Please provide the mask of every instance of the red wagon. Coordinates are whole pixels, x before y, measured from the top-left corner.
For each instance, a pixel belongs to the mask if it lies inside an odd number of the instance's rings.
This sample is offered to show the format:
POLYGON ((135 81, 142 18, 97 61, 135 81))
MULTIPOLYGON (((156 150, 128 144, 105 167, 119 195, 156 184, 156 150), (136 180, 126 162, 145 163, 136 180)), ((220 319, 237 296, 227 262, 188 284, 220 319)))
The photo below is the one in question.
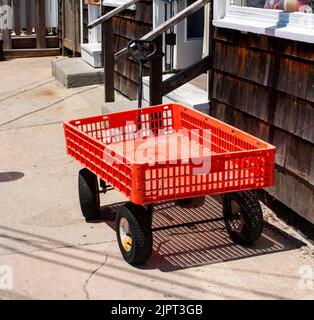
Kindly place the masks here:
POLYGON ((177 104, 167 104, 158 106, 69 121, 64 123, 67 153, 85 167, 79 174, 79 195, 82 212, 86 219, 94 219, 99 216, 100 208, 99 192, 105 192, 109 184, 131 200, 120 208, 116 220, 117 239, 124 259, 131 264, 144 263, 152 253, 152 225, 153 203, 175 200, 180 203, 188 203, 191 199, 206 195, 223 194, 223 214, 227 230, 234 241, 241 244, 253 243, 261 236, 263 228, 263 213, 259 202, 253 193, 248 190, 265 188, 274 184, 274 165, 275 147, 242 131, 187 107, 177 104))

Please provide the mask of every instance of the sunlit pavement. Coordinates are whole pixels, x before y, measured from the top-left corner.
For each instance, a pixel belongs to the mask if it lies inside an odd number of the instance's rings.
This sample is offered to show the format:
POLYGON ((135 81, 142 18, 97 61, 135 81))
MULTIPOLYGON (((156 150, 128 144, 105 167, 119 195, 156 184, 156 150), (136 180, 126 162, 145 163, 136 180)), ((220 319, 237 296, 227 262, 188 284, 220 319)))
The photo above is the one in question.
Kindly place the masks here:
MULTIPOLYGON (((264 236, 253 246, 248 248, 234 245, 227 235, 221 222, 204 223, 193 227, 178 228, 156 231, 154 235, 154 252, 147 264, 139 268, 131 267, 123 261, 117 245, 113 219, 115 206, 109 206, 126 200, 117 192, 112 190, 102 197, 102 220, 87 224, 81 215, 77 193, 77 175, 80 167, 65 154, 62 121, 99 114, 103 98, 103 86, 95 86, 66 90, 51 77, 50 58, 32 59, 22 59, 0 63, 0 199, 0 298, 5 299, 195 299, 269 299, 314 298, 314 285, 313 281, 314 267, 313 246, 295 232, 276 219, 269 210, 265 207, 266 224, 264 236)), ((154 220, 154 227, 180 224, 184 222, 202 221, 222 214, 219 205, 211 198, 207 198, 203 204, 187 208, 179 208, 170 203, 157 206, 154 220)), ((117 101, 128 103, 124 97, 117 95, 117 101)))

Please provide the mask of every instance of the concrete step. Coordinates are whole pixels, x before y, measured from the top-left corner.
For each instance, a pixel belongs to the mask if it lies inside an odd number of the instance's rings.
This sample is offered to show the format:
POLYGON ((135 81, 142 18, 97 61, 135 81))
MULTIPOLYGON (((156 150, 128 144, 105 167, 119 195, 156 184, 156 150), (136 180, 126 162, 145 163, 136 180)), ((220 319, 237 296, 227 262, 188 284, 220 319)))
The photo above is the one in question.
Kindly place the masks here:
MULTIPOLYGON (((104 103, 102 107, 102 114, 107 114, 112 113, 129 110, 136 109, 138 108, 138 100, 134 101, 128 100, 130 101, 116 102, 108 103, 104 103)), ((143 101, 143 107, 145 107, 149 106, 149 103, 147 101, 143 101)))
MULTIPOLYGON (((180 103, 188 106, 209 115, 209 110, 210 106, 208 98, 208 93, 204 90, 191 83, 187 83, 170 93, 166 95, 163 99, 163 103, 167 104, 168 103, 180 103)), ((145 100, 149 100, 149 77, 144 77, 143 82, 144 86, 143 93, 145 100)), ((168 74, 163 76, 163 80, 165 80, 172 76, 172 74, 168 74)))
POLYGON ((59 56, 60 54, 60 49, 58 48, 50 48, 36 49, 31 48, 29 49, 5 49, 4 52, 4 57, 9 59, 22 58, 29 58, 42 57, 59 56))
POLYGON ((80 58, 58 57, 53 59, 51 64, 52 66, 52 72, 53 76, 67 88, 71 88, 88 86, 98 84, 102 84, 104 81, 104 72, 102 68, 94 68, 80 58))
POLYGON ((96 68, 102 68, 102 48, 101 43, 88 43, 86 44, 81 44, 81 53, 82 59, 93 67, 96 68))

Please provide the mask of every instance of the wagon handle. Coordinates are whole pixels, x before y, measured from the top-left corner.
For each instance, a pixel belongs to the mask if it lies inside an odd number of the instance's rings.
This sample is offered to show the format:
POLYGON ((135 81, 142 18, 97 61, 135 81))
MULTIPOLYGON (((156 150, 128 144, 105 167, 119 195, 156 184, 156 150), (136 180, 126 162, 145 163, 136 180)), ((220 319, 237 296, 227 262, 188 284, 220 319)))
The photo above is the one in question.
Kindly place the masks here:
POLYGON ((153 59, 157 52, 157 46, 154 41, 142 40, 133 40, 128 43, 128 44, 127 48, 130 55, 139 63, 140 63, 144 64, 152 59, 153 59))
POLYGON ((144 67, 144 64, 156 57, 157 50, 157 46, 154 41, 142 40, 134 40, 129 42, 127 48, 129 53, 135 60, 138 63, 139 67, 139 77, 138 100, 138 108, 141 109, 142 107, 143 83, 144 67))

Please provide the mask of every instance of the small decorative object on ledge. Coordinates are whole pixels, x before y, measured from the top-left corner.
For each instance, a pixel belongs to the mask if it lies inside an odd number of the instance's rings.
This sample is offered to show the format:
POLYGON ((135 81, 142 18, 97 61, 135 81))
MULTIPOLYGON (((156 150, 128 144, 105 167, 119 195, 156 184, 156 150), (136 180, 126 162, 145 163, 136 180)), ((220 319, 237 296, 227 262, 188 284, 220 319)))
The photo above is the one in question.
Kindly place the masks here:
POLYGON ((3 41, 4 40, 0 39, 0 61, 4 60, 3 45, 3 41))
POLYGON ((265 3, 265 8, 268 9, 276 9, 283 10, 289 12, 294 12, 298 11, 308 13, 312 13, 312 9, 310 5, 311 4, 311 0, 267 0, 265 3))

